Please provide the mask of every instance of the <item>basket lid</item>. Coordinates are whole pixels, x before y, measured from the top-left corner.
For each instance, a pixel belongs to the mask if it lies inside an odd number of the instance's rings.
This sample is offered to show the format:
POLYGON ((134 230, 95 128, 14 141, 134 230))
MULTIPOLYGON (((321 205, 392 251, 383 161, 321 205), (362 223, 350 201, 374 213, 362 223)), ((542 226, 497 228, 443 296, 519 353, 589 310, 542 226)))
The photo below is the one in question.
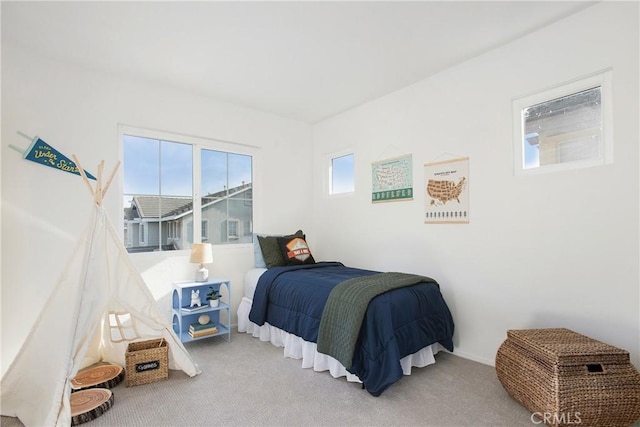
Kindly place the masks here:
POLYGON ((627 351, 599 341, 565 328, 551 328, 547 329, 533 329, 507 330, 507 337, 522 348, 530 351, 542 360, 563 365, 590 363, 629 363, 629 355, 627 351))

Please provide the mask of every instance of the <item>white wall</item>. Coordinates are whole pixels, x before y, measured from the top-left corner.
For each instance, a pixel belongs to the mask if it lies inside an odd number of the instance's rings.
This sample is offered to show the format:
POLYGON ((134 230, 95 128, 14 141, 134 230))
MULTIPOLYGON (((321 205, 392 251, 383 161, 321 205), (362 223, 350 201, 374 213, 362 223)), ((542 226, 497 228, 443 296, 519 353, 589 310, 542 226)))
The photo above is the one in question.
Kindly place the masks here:
MULTIPOLYGON (((2 371, 6 370, 69 257, 91 209, 89 195, 79 178, 25 161, 7 145, 28 145, 15 131, 38 135, 66 154, 76 154, 90 172, 104 158, 108 169, 119 159, 118 123, 258 146, 254 229, 261 232, 288 232, 303 227, 317 260, 339 260, 354 266, 425 274, 437 278, 456 319, 456 353, 490 364, 510 328, 565 326, 631 351, 635 365, 640 366, 639 224, 638 49, 638 4, 607 2, 395 93, 313 126, 213 101, 208 98, 146 83, 127 80, 51 60, 2 41, 2 141, 1 154, 2 248, 2 371), (535 177, 515 177, 512 170, 511 99, 608 67, 614 68, 615 163, 603 167, 535 177), (467 225, 423 225, 422 164, 451 154, 470 156, 471 223, 467 225), (415 199, 410 202, 370 204, 370 162, 406 153, 413 153, 415 199), (322 193, 324 154, 353 148, 357 157, 357 195, 329 199, 322 193), (306 178, 312 168, 315 176, 306 178)), ((189 279, 193 269, 185 254, 138 254, 133 258, 157 298, 168 308, 167 295, 172 280, 189 279)), ((215 248, 213 273, 232 279, 234 311, 242 293, 242 274, 253 265, 252 248, 245 246, 215 248)), ((104 204, 113 219, 121 218, 119 176, 104 204)))
POLYGON ((323 176, 325 154, 351 149, 356 155, 356 195, 331 199, 323 195, 321 178, 314 183, 314 224, 320 238, 309 243, 319 259, 333 258, 351 265, 388 271, 405 271, 428 275, 438 280, 456 321, 456 353, 491 365, 508 329, 566 327, 630 351, 635 365, 640 367, 639 221, 639 86, 638 3, 604 3, 389 95, 313 126, 315 176, 323 176), (511 99, 565 82, 612 66, 615 132, 613 165, 545 175, 513 176, 511 99), (466 225, 424 225, 424 162, 447 159, 453 155, 470 156, 470 223, 466 225), (406 153, 413 153, 415 200, 371 205, 371 162, 406 153))
MULTIPOLYGON (((286 232, 302 227, 311 235, 311 221, 307 214, 312 199, 308 191, 312 181, 308 175, 311 165, 310 127, 306 124, 214 101, 208 98, 146 83, 116 78, 100 72, 57 62, 3 41, 2 54, 2 372, 6 370, 48 297, 88 219, 92 201, 86 188, 79 177, 23 160, 20 154, 8 148, 9 143, 27 148, 29 141, 17 135, 17 131, 40 137, 66 155, 77 154, 85 169, 95 173, 97 164, 103 159, 109 172, 120 158, 118 131, 119 124, 236 142, 256 146, 255 195, 255 231, 286 232)), ((162 303, 169 321, 169 294, 172 281, 192 279, 195 270, 186 253, 136 254, 131 256, 155 295, 162 303)), ((228 277, 232 282, 233 316, 243 293, 243 273, 253 266, 253 250, 250 244, 215 248, 211 275, 228 277)), ((116 226, 122 222, 120 173, 103 203, 116 226)))

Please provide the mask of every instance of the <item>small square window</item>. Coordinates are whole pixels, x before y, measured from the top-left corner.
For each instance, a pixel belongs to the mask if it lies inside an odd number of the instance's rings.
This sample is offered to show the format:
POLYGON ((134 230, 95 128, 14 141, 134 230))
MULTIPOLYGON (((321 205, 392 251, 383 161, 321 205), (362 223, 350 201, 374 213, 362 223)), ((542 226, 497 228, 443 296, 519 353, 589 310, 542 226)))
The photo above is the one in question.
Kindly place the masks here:
POLYGON ((513 104, 515 157, 514 156, 516 174, 535 172, 546 172, 598 165, 611 162, 611 132, 610 71, 533 95, 514 100, 513 104))
POLYGON ((342 156, 331 158, 330 175, 330 189, 329 194, 334 195, 354 192, 355 185, 354 168, 354 154, 350 153, 342 156))

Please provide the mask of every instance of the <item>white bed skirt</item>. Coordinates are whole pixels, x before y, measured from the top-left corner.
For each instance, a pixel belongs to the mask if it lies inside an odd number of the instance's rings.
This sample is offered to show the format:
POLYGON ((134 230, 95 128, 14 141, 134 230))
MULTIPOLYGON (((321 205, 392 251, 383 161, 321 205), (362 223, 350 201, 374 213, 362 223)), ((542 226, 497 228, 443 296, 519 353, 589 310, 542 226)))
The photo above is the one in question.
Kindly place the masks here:
MULTIPOLYGON (((238 331, 250 334, 262 341, 269 341, 275 346, 284 348, 284 357, 296 359, 302 359, 302 368, 313 368, 315 372, 328 371, 335 378, 345 376, 348 382, 361 382, 357 376, 348 372, 344 366, 334 358, 316 351, 316 343, 306 341, 299 337, 272 326, 266 323, 261 327, 248 320, 252 302, 251 298, 243 297, 237 312, 238 318, 238 331)), ((423 367, 435 363, 434 355, 443 348, 439 344, 435 343, 401 359, 401 364, 404 375, 410 375, 412 367, 423 367)))

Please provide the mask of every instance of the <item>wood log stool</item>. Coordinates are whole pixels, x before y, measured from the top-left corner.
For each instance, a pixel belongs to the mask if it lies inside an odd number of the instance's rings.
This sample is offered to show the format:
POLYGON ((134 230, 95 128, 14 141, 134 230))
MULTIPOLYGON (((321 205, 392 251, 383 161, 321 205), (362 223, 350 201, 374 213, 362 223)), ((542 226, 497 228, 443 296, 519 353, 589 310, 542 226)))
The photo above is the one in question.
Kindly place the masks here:
POLYGON ((72 392, 79 390, 91 388, 106 388, 110 389, 122 382, 125 376, 125 371, 121 366, 105 362, 99 362, 79 371, 77 375, 71 380, 72 392))
POLYGON ((98 388, 92 388, 84 390, 80 390, 71 394, 70 400, 71 410, 71 425, 74 426, 94 420, 103 414, 112 407, 114 400, 113 394, 110 389, 98 388))

